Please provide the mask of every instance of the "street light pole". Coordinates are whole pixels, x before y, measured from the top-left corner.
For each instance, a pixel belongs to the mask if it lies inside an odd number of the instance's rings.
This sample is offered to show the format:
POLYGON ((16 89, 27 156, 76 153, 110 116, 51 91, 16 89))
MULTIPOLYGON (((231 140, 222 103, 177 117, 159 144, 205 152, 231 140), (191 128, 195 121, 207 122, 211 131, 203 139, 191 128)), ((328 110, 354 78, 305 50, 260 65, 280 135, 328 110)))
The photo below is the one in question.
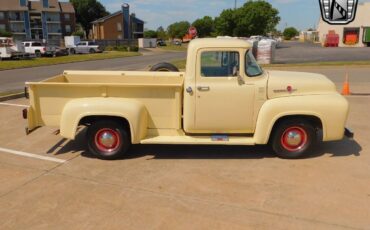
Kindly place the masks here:
POLYGON ((235 0, 234 7, 235 10, 237 7, 237 0, 235 0))

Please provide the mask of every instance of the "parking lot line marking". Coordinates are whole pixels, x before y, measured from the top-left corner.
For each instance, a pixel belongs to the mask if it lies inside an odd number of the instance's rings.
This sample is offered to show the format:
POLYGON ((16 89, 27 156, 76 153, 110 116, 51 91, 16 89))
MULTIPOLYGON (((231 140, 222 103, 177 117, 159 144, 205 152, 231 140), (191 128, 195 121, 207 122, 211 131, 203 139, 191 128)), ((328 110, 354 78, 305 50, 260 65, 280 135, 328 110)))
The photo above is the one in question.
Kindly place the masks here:
POLYGON ((64 163, 67 161, 65 160, 64 160, 56 158, 46 156, 42 156, 35 154, 19 151, 0 147, 0 152, 4 152, 21 156, 33 158, 41 160, 50 161, 58 163, 64 163))
POLYGON ((24 107, 25 107, 25 108, 30 106, 26 105, 15 104, 7 103, 0 103, 0 105, 9 106, 24 107))

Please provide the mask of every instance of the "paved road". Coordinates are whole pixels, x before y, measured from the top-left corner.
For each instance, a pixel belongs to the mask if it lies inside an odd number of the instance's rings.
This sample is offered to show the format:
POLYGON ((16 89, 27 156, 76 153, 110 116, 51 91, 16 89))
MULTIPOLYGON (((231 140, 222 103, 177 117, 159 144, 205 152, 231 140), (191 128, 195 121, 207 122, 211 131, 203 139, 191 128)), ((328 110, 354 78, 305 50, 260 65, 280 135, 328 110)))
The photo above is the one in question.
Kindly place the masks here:
MULTIPOLYGON (((346 74, 348 73, 350 83, 351 87, 353 93, 370 93, 370 66, 334 66, 332 67, 292 67, 266 68, 269 69, 288 71, 309 72, 323 74, 326 76, 336 84, 339 91, 341 90, 342 84, 345 79, 346 74)), ((296 76, 299 77, 299 74, 296 76)))
POLYGON ((285 42, 280 45, 280 48, 276 49, 276 53, 275 62, 284 64, 287 63, 293 63, 316 62, 343 61, 363 61, 370 60, 370 47, 356 48, 349 48, 331 47, 329 48, 323 47, 319 44, 296 42, 285 42))
POLYGON ((65 70, 129 70, 145 69, 149 65, 155 64, 159 62, 185 58, 186 54, 183 52, 144 52, 144 56, 133 57, 103 60, 83 62, 63 64, 58 65, 12 70, 0 71, 0 92, 4 92, 12 90, 23 89, 25 81, 38 81, 61 73, 65 70))

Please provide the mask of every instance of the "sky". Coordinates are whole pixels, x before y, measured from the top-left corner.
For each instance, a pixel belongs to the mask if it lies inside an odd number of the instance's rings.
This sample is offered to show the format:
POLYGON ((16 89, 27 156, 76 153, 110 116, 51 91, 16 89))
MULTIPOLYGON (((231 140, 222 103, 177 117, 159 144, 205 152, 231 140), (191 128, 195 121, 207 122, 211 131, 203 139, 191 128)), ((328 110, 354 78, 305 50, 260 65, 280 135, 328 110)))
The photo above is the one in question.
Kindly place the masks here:
MULTIPOLYGON (((185 20, 190 22, 190 23, 204 16, 210 16, 214 17, 219 15, 223 9, 234 8, 235 0, 166 0, 99 0, 106 8, 110 12, 118 11, 123 2, 129 3, 131 13, 135 13, 137 17, 145 22, 145 28, 156 30, 160 25, 167 29, 167 26, 175 22, 185 20)), ((292 26, 302 30, 310 28, 316 28, 320 17, 320 9, 318 0, 266 0, 269 2, 276 8, 279 10, 281 19, 279 25, 276 27, 280 30, 292 26)), ((236 0, 238 7, 242 6, 247 0, 236 0)), ((360 2, 369 2, 370 0, 360 0, 360 2)))

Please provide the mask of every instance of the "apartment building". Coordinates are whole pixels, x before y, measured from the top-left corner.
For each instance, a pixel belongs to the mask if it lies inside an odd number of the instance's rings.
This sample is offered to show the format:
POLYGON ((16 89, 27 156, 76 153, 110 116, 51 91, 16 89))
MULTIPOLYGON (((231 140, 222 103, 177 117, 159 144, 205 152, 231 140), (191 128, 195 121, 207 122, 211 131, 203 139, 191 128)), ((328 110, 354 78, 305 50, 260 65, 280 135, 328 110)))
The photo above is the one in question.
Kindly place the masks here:
POLYGON ((102 18, 96 20, 91 23, 93 24, 92 31, 92 38, 98 40, 111 40, 134 39, 143 38, 144 28, 144 21, 137 18, 135 14, 130 14, 130 8, 128 4, 123 4, 121 10, 102 18))
POLYGON ((12 33, 15 40, 26 40, 30 39, 39 40, 59 40, 66 36, 71 35, 75 30, 76 24, 75 11, 72 4, 68 2, 60 2, 57 0, 0 0, 0 30, 8 31, 12 33))

